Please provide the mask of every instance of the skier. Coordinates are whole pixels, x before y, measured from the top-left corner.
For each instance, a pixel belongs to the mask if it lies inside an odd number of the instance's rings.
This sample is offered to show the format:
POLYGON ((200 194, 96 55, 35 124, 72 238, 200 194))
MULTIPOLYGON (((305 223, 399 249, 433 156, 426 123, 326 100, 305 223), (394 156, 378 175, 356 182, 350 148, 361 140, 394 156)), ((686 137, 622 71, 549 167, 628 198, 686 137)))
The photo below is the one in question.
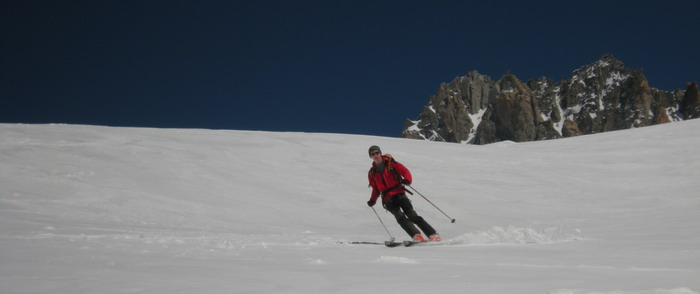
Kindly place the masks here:
POLYGON ((412 181, 412 177, 410 171, 403 165, 397 162, 389 155, 382 155, 381 149, 375 145, 369 148, 369 155, 373 162, 368 175, 369 183, 372 189, 371 197, 367 204, 371 207, 375 205, 378 198, 382 195, 382 203, 385 209, 392 213, 402 228, 412 237, 414 242, 424 242, 425 240, 421 233, 416 227, 416 225, 423 231, 430 241, 441 241, 441 238, 434 228, 429 225, 422 217, 417 214, 406 194, 405 185, 410 185, 412 181))

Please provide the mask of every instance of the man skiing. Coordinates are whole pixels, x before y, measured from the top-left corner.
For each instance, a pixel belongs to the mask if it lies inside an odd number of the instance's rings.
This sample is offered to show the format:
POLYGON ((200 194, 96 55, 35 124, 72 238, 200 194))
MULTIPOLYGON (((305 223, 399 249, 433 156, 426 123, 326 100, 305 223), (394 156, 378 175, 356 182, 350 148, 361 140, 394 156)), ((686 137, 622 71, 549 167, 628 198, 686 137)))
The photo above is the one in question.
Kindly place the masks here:
POLYGON ((373 162, 368 175, 369 183, 372 189, 371 197, 367 204, 371 207, 375 205, 378 198, 381 196, 383 205, 387 210, 393 214, 400 225, 415 242, 424 242, 425 238, 421 234, 416 225, 423 231, 430 241, 441 241, 441 237, 437 233, 422 217, 417 214, 406 194, 405 185, 410 185, 412 181, 412 177, 410 171, 403 165, 397 162, 389 155, 382 155, 381 149, 377 145, 369 147, 369 155, 373 162))

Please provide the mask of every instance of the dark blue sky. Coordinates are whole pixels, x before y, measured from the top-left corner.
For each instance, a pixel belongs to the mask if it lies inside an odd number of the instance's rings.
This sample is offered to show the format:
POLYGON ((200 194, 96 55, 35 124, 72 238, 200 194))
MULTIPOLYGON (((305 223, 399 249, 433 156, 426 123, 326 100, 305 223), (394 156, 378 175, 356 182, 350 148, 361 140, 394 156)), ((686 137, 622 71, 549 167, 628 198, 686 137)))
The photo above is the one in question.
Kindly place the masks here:
POLYGON ((572 71, 610 52, 632 69, 643 69, 652 87, 670 91, 700 79, 700 16, 700 1, 305 1, 4 1, 0 5, 0 123, 60 123, 128 126, 348 133, 399 137, 404 118, 415 119, 439 85, 474 70, 497 79, 509 70, 523 81, 542 75, 556 80, 569 77, 572 71))

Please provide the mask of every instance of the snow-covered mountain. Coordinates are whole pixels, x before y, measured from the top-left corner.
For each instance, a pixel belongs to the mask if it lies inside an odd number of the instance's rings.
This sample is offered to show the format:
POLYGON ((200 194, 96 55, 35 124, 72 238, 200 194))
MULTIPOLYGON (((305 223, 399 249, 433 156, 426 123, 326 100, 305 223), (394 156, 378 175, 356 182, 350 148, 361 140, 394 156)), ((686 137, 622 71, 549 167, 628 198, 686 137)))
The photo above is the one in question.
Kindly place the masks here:
MULTIPOLYGON (((700 292, 700 181, 700 154, 695 150, 700 143, 700 119, 560 140, 521 143, 504 142, 480 146, 355 135, 103 127, 71 125, 0 125, 0 293, 472 293, 605 293, 684 294, 700 292), (413 171, 414 187, 457 221, 453 223, 418 195, 410 196, 416 208, 446 239, 432 246, 387 248, 381 245, 352 245, 352 241, 381 242, 389 238, 373 211, 365 205, 370 193, 367 187, 368 147, 376 143, 413 171)), ((375 208, 396 239, 407 238, 392 218, 379 206, 375 208)))
POLYGON ((652 88, 641 70, 627 69, 622 62, 607 54, 597 61, 575 70, 570 78, 556 83, 544 77, 523 83, 513 74, 507 73, 497 81, 493 81, 487 76, 474 72, 441 85, 435 95, 431 97, 416 121, 406 121, 402 136, 408 138, 462 143, 485 144, 507 140, 521 142, 567 137, 640 127, 700 117, 700 106, 697 83, 689 83, 685 91, 668 92, 652 88))

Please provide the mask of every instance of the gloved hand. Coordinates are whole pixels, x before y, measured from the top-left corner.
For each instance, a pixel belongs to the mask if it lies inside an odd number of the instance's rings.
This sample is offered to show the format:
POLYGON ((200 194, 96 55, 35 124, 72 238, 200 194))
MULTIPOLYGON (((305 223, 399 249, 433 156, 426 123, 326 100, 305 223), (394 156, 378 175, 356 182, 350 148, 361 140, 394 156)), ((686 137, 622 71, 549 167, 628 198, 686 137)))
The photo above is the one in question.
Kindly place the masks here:
POLYGON ((367 204, 369 207, 373 207, 376 203, 376 199, 375 201, 369 200, 368 202, 367 200, 367 204))
POLYGON ((406 179, 402 179, 401 182, 406 185, 410 185, 411 183, 410 181, 406 179))

